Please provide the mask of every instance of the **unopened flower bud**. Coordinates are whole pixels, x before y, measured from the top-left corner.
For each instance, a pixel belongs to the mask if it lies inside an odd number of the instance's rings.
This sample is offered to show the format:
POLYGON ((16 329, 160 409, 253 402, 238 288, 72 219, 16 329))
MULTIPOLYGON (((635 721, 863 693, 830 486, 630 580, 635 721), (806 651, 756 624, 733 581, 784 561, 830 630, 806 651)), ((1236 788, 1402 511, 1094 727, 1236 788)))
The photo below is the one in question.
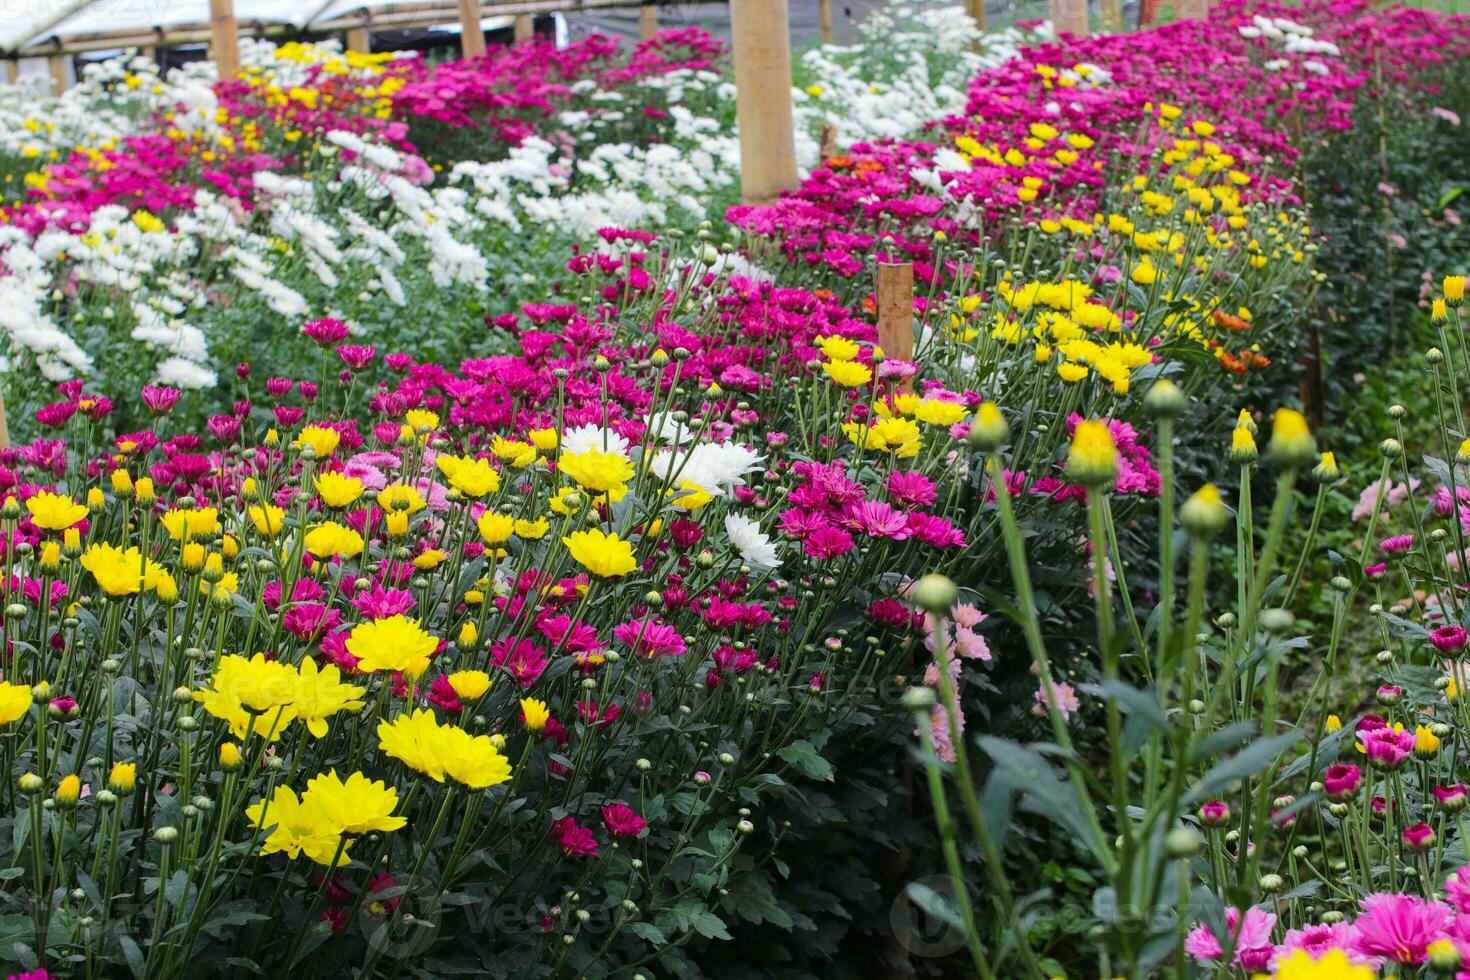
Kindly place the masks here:
POLYGON ((1202 842, 1198 833, 1191 828, 1179 827, 1168 832, 1164 839, 1164 846, 1167 855, 1172 858, 1183 858, 1191 856, 1199 851, 1202 842))
POLYGON ((1273 464, 1284 468, 1297 469, 1312 465, 1317 457, 1316 445, 1304 416, 1300 412, 1285 408, 1278 408, 1273 419, 1272 434, 1267 446, 1267 456, 1273 464))
POLYGON ((1164 419, 1176 418, 1186 409, 1188 402, 1187 398, 1179 387, 1168 379, 1160 379, 1151 387, 1144 400, 1145 409, 1155 418, 1164 419))
POLYGON ((944 575, 932 573, 922 577, 914 584, 911 594, 913 600, 920 608, 932 613, 940 614, 947 613, 954 606, 958 599, 958 591, 954 582, 944 575))
POLYGON ((1230 518, 1229 512, 1222 500, 1218 488, 1215 484, 1205 484, 1190 497, 1180 508, 1180 522, 1191 535, 1198 540, 1209 540, 1223 530, 1230 518))
POLYGON ((978 451, 984 453, 993 453, 1006 443, 1009 437, 1008 423, 1000 409, 994 402, 987 401, 980 404, 971 427, 969 437, 971 445, 978 451))

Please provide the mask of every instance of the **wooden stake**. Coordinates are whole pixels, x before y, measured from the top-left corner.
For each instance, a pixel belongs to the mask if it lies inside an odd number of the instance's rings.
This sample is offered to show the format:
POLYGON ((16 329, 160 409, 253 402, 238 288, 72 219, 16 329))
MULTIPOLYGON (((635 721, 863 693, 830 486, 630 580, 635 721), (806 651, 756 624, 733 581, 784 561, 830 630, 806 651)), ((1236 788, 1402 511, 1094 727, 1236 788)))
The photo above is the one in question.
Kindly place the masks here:
POLYGON ((369 30, 365 27, 356 27, 348 30, 346 34, 346 50, 367 54, 371 54, 371 38, 369 30))
POLYGON ((741 160, 741 178, 744 201, 751 204, 769 204, 783 191, 797 187, 791 83, 792 73, 787 0, 731 0, 730 4, 741 160))
POLYGON ((914 293, 913 265, 908 262, 882 262, 877 265, 877 307, 879 343, 886 357, 909 361, 913 360, 914 344, 913 303, 914 293))
POLYGON ((978 28, 983 32, 986 28, 986 19, 985 0, 965 0, 965 6, 967 14, 974 20, 978 28))
POLYGON ((834 31, 832 7, 832 0, 819 0, 819 20, 821 41, 825 44, 833 43, 835 36, 834 31))
POLYGON ((232 0, 210 0, 210 21, 211 33, 210 56, 216 66, 219 79, 231 78, 238 72, 240 65, 237 27, 234 15, 232 0))
POLYGON ((7 83, 14 84, 19 80, 19 73, 18 62, 12 58, 5 61, 5 72, 7 83))
POLYGON ((1210 4, 1210 0, 1177 0, 1177 18, 1182 19, 1197 19, 1201 20, 1208 19, 1210 4))
POLYGON ((0 449, 9 449, 11 444, 3 397, 3 391, 0 391, 0 449))
POLYGON ((1101 31, 1105 33, 1119 33, 1122 29, 1122 13, 1120 0, 1100 0, 1099 9, 1101 31))
POLYGON ((653 38, 659 32, 658 9, 655 4, 647 3, 639 7, 639 23, 641 39, 646 40, 653 38))
POLYGON ((839 129, 835 123, 829 122, 824 122, 822 127, 820 147, 820 156, 824 162, 829 158, 837 154, 839 129))
POLYGON ((52 55, 47 58, 48 66, 52 82, 52 91, 54 95, 60 95, 69 88, 71 81, 69 70, 68 57, 63 55, 52 55))
POLYGON ((529 14, 522 14, 515 17, 513 30, 515 42, 520 43, 531 39, 534 35, 534 16, 529 14))
POLYGON ((1089 24, 1087 0, 1054 0, 1055 6, 1054 25, 1058 33, 1068 33, 1078 36, 1086 36, 1089 32, 1089 24))
POLYGON ((479 0, 459 0, 458 6, 462 33, 461 43, 463 58, 479 57, 486 53, 486 48, 479 0))

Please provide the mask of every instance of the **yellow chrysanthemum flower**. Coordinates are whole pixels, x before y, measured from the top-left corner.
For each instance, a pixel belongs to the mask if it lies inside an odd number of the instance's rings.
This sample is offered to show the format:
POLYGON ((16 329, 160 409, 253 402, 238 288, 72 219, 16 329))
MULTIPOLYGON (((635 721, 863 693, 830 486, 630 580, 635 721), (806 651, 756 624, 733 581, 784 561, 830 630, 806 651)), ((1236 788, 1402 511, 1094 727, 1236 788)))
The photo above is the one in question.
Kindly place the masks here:
POLYGON ((597 529, 574 532, 561 540, 567 548, 573 559, 590 573, 597 576, 607 578, 619 577, 637 568, 637 563, 630 543, 621 539, 616 533, 609 534, 597 529))

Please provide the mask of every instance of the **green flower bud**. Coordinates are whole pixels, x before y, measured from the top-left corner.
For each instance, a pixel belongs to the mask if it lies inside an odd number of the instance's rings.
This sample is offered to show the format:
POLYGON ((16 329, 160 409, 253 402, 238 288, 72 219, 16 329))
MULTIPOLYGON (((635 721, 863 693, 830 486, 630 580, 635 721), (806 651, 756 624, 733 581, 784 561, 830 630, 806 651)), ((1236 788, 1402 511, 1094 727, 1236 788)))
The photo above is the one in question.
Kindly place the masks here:
POLYGON ((932 613, 940 614, 948 612, 958 600, 958 591, 954 582, 947 577, 936 573, 932 573, 922 577, 914 584, 911 595, 914 601, 920 608, 932 613))

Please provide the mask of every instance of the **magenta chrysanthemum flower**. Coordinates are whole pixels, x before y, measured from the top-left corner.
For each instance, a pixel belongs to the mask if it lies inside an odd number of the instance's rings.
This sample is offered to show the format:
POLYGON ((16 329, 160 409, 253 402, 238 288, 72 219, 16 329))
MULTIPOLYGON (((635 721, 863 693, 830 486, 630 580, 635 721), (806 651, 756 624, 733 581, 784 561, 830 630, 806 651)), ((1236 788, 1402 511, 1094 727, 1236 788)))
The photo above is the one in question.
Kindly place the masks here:
POLYGON ((1403 763, 1412 752, 1416 741, 1413 732, 1391 728, 1385 726, 1366 730, 1360 728, 1356 734, 1370 763, 1385 769, 1395 768, 1403 763))
POLYGON ((523 687, 530 687, 547 667, 547 655, 545 649, 524 638, 508 637, 493 644, 490 651, 490 661, 494 666, 509 671, 523 687))
POLYGON ((637 838, 647 827, 647 822, 630 807, 620 802, 604 805, 601 809, 604 826, 614 837, 637 838))
POLYGON ((375 620, 389 618, 410 613, 418 603, 412 593, 405 590, 385 589, 376 583, 372 588, 361 591, 352 599, 351 604, 367 618, 375 620))
POLYGON ((552 826, 550 835, 567 857, 599 857, 599 847, 595 836, 589 828, 579 826, 571 815, 558 819, 552 826))
POLYGON ((351 371, 359 371, 367 367, 374 360, 376 353, 376 348, 371 345, 342 345, 337 347, 337 352, 344 365, 351 371))
POLYGON ((1414 536, 1405 534, 1393 536, 1383 539, 1379 544, 1380 550, 1385 554, 1391 556, 1402 555, 1411 549, 1414 543, 1414 536))
POLYGON ((306 322, 302 328, 302 333, 321 347, 326 347, 338 344, 347 338, 350 332, 348 326, 340 321, 332 318, 322 318, 306 322))
POLYGON ((143 402, 150 411, 157 415, 164 415, 171 411, 183 393, 177 389, 150 384, 142 388, 141 395, 143 402))
POLYGON ((1454 916, 1454 909, 1443 903, 1408 895, 1378 893, 1363 899, 1359 904, 1363 910, 1354 923, 1357 934, 1354 950, 1362 955, 1401 964, 1417 964, 1425 961, 1429 944, 1443 938, 1454 916))
POLYGON ((1446 898, 1460 913, 1470 915, 1470 865, 1459 867, 1445 882, 1444 890, 1446 898))
POLYGON ((1429 633, 1429 641, 1440 653, 1455 653, 1465 646, 1467 638, 1467 632, 1459 626, 1453 625, 1445 625, 1437 628, 1429 633))
MULTIPOLYGON (((1270 943, 1277 916, 1257 907, 1248 908, 1243 916, 1234 906, 1226 909, 1226 937, 1233 937, 1233 964, 1247 970, 1262 970, 1268 965, 1276 948, 1270 943)), ((1185 940, 1186 953, 1203 962, 1215 962, 1225 954, 1222 941, 1203 924, 1191 931, 1185 940)))
POLYGON ((881 501, 866 500, 850 504, 846 509, 845 516, 846 527, 860 531, 869 536, 886 538, 894 540, 905 540, 912 536, 913 532, 904 513, 881 501))
POLYGON ((613 628, 613 635, 637 655, 651 659, 682 655, 687 647, 682 635, 673 627, 653 619, 643 620, 631 620, 613 628))
POLYGON ((1325 772, 1322 780, 1325 793, 1329 799, 1337 801, 1349 799, 1355 795, 1361 782, 1361 771, 1358 766, 1350 764, 1336 764, 1329 767, 1325 772))
POLYGON ((899 506, 909 508, 930 506, 937 498, 937 491, 933 482, 922 474, 915 471, 892 472, 887 479, 885 485, 891 499, 899 506))
POLYGON ((1317 959, 1332 949, 1348 951, 1351 959, 1361 962, 1363 958, 1353 952, 1357 936, 1355 928, 1350 923, 1341 922, 1332 924, 1319 924, 1288 930, 1278 951, 1273 966, 1293 952, 1299 950, 1307 952, 1317 959))
POLYGON ((854 543, 852 536, 844 530, 829 526, 823 526, 811 532, 805 539, 805 551, 808 556, 825 560, 829 560, 852 550, 854 543))

